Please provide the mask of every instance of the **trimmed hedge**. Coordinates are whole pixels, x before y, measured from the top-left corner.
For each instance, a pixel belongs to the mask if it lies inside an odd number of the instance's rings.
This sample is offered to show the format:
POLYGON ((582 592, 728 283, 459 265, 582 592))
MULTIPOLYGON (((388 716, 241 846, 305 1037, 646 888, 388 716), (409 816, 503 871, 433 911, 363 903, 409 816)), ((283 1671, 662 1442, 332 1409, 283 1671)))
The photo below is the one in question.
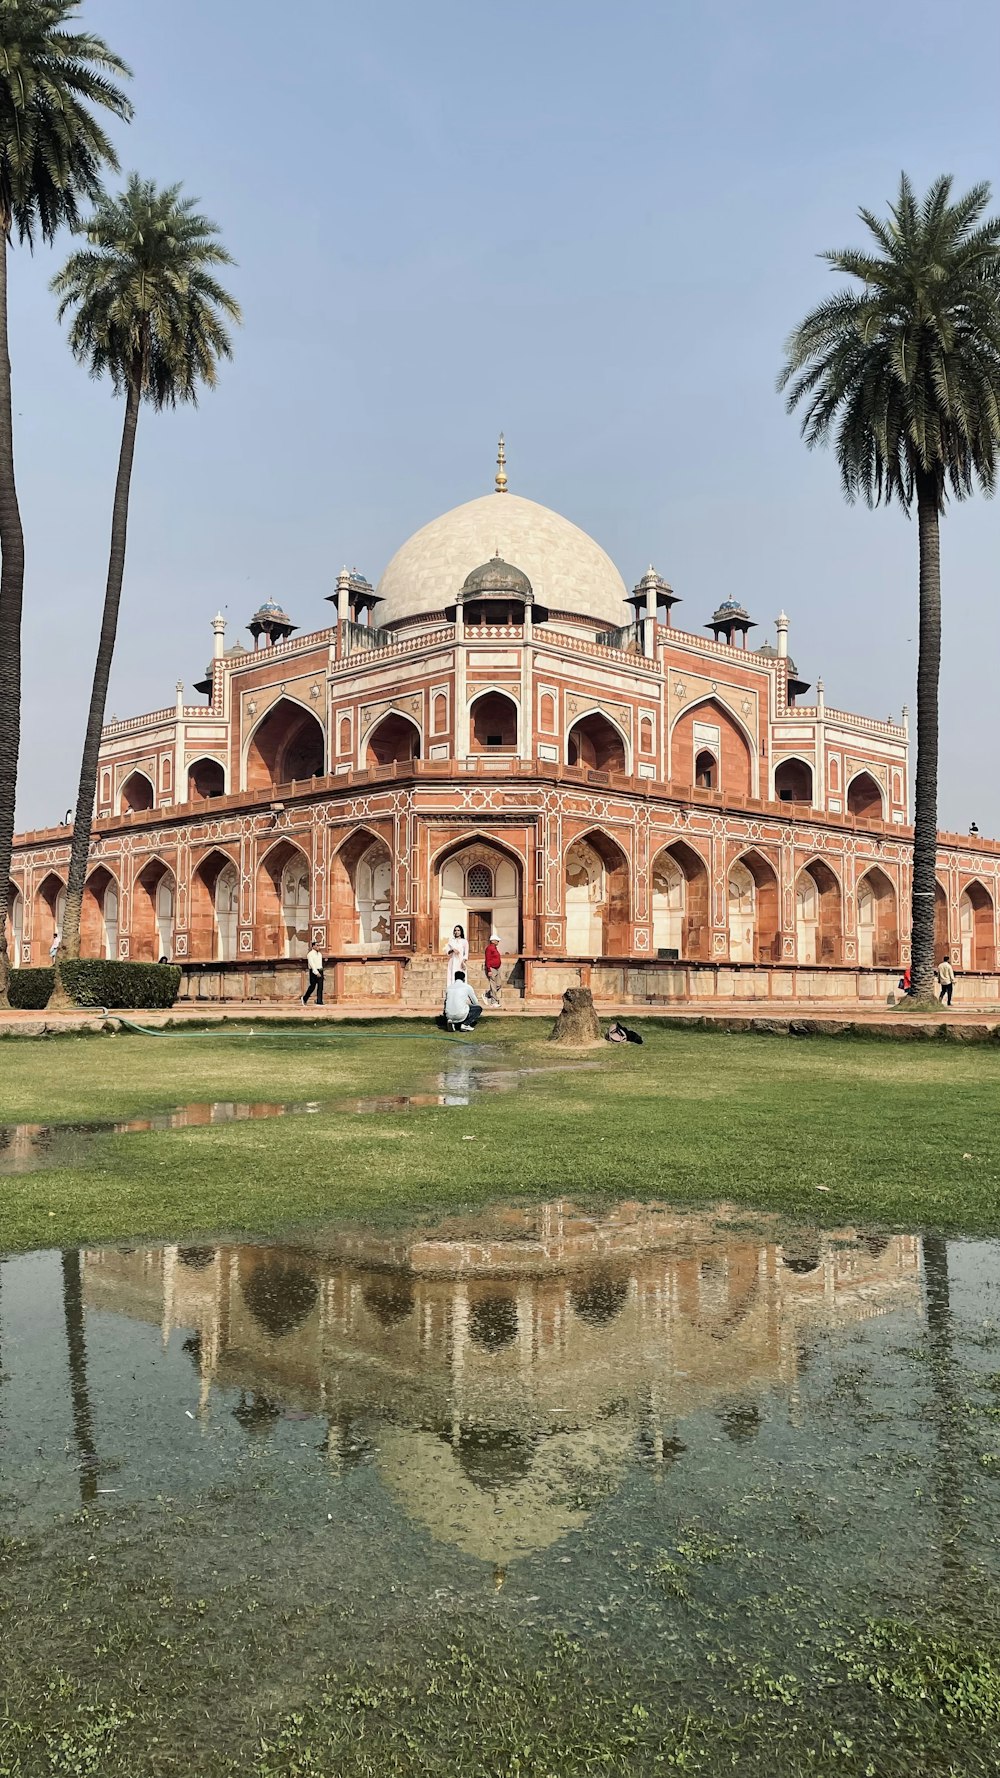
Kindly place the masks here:
POLYGON ((85 958, 64 962, 61 967, 63 980, 76 1005, 124 1009, 136 1008, 147 1009, 172 1007, 176 1001, 181 979, 181 969, 175 965, 125 962, 107 959, 85 958))
MULTIPOLYGON (((64 963, 62 968, 65 985, 78 1006, 123 1009, 149 1009, 173 1007, 179 991, 181 972, 178 966, 86 958, 64 963)), ((47 1005, 54 985, 54 969, 48 968, 14 969, 10 974, 9 995, 12 1007, 24 1010, 41 1010, 47 1005)))
POLYGON ((50 967, 16 968, 10 971, 8 990, 10 1003, 13 1008, 24 1010, 41 1010, 47 1005, 54 983, 54 970, 50 967))

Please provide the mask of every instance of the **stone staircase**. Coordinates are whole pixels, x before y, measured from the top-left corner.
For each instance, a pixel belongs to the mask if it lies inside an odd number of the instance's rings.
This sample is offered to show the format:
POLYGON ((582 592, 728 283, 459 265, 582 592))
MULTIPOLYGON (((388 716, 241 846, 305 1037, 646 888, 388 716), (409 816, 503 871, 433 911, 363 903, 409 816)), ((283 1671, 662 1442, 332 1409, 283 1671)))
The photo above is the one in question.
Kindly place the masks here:
MULTIPOLYGON (((447 961, 443 957, 427 954, 413 956, 403 970, 399 1006, 417 1013, 439 1013, 442 1008, 447 976, 447 961)), ((520 1010, 523 1002, 523 988, 513 986, 505 980, 503 988, 503 1006, 508 1011, 520 1010)), ((472 960, 469 971, 469 978, 480 1000, 484 998, 486 986, 484 971, 480 962, 472 960)), ((505 978, 512 966, 506 965, 504 971, 505 978)))

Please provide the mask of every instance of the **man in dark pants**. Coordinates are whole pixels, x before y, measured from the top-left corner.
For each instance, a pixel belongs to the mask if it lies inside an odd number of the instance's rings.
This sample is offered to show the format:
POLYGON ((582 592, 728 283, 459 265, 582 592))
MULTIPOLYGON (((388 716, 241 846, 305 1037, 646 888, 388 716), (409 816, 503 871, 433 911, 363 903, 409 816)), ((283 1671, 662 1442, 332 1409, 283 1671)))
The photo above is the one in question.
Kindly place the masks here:
POLYGON ((302 998, 303 1006, 308 1003, 314 992, 316 992, 316 1004, 321 1007, 323 1003, 324 975, 324 964, 322 955, 313 943, 307 954, 306 961, 309 978, 308 988, 302 998))

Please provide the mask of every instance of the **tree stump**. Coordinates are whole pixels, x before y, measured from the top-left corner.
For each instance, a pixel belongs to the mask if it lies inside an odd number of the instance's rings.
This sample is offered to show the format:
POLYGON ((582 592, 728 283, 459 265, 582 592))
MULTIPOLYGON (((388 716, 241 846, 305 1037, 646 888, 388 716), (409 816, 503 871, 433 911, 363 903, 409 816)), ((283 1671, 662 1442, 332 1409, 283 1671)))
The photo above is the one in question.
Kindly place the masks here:
POLYGON ((594 1006, 592 993, 589 988, 572 988, 564 991, 561 1010, 554 1024, 549 1041, 572 1047, 584 1047, 601 1040, 601 1032, 594 1006))

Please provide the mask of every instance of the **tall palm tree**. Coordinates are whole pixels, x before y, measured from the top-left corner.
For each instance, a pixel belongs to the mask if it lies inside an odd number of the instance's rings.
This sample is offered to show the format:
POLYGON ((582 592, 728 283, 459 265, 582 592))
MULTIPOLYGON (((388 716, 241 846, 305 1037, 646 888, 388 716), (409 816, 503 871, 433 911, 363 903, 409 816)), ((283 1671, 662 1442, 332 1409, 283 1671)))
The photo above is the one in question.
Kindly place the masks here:
POLYGON ((74 1436, 78 1452, 81 1500, 84 1505, 97 1497, 97 1452, 89 1387, 83 1295, 81 1258, 79 1250, 63 1250, 62 1257, 63 1303, 74 1436))
POLYGON ((919 553, 919 640, 912 888, 912 985, 918 1000, 933 996, 937 828, 938 697, 941 633, 939 521, 949 494, 960 501, 978 489, 993 494, 1000 451, 1000 217, 983 218, 992 193, 984 182, 952 202, 952 178, 939 177, 919 202, 905 173, 885 221, 863 208, 859 213, 872 238, 867 250, 850 249, 824 254, 829 266, 856 281, 814 309, 790 337, 779 386, 788 389, 788 411, 802 406, 802 434, 810 447, 834 437, 843 490, 852 502, 859 494, 872 506, 896 500, 910 514, 916 505, 919 553))
POLYGON ((98 36, 63 29, 79 11, 79 0, 0 0, 0 551, 3 555, 0 570, 0 1006, 6 1006, 9 967, 6 930, 20 732, 20 640, 24 569, 24 543, 15 481, 7 297, 8 249, 15 237, 32 247, 36 233, 50 243, 60 226, 76 222, 79 200, 97 197, 103 167, 118 167, 114 151, 95 114, 101 108, 124 120, 131 116, 131 106, 111 77, 129 75, 125 65, 98 36))
MULTIPOLYGON (((125 396, 125 411, 112 518, 110 556, 103 615, 81 763, 61 945, 57 964, 79 956, 81 907, 90 845, 99 751, 124 573, 130 485, 140 405, 144 400, 157 409, 197 400, 199 385, 215 387, 218 361, 232 355, 225 321, 240 322, 239 305, 214 277, 214 268, 234 262, 219 240, 217 227, 194 209, 196 200, 182 197, 180 185, 162 189, 132 174, 122 195, 102 198, 85 230, 90 245, 74 253, 53 282, 61 319, 71 314, 69 336, 72 353, 96 377, 109 376, 116 394, 125 396)), ((57 982, 57 997, 65 999, 61 982, 57 982)))

